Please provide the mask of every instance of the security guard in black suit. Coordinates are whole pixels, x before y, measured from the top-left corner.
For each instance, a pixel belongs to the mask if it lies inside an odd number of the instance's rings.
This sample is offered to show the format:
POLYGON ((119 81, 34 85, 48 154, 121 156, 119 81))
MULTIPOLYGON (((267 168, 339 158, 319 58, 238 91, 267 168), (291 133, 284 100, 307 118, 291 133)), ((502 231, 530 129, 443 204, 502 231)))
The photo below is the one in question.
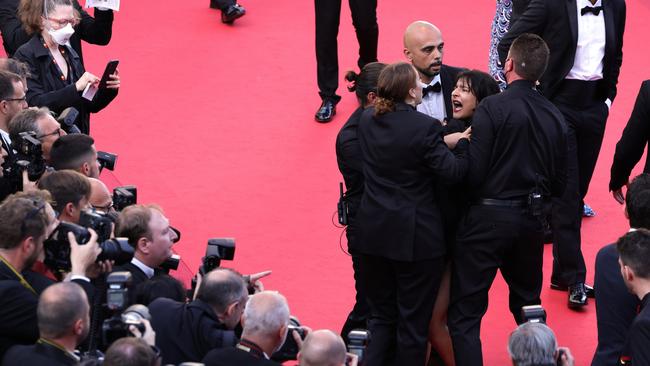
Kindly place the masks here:
POLYGON ((543 240, 542 220, 544 213, 549 211, 549 198, 560 195, 564 188, 566 172, 566 127, 560 111, 535 89, 535 83, 545 70, 549 53, 546 43, 536 35, 524 34, 513 43, 504 70, 508 86, 503 93, 485 98, 476 109, 472 124, 472 140, 470 146, 468 184, 472 204, 460 224, 457 239, 457 247, 454 253, 451 286, 451 298, 448 320, 457 366, 482 366, 480 322, 487 309, 489 289, 499 268, 510 289, 510 309, 518 323, 522 321, 520 313, 521 306, 539 304, 542 280, 543 240))
POLYGON ((367 365, 424 365, 429 322, 444 266, 445 246, 441 215, 436 204, 435 181, 442 178, 450 183, 462 180, 467 170, 466 154, 468 143, 467 138, 461 138, 455 150, 456 156, 449 151, 442 138, 442 127, 439 121, 416 111, 415 107, 421 100, 422 89, 417 72, 412 65, 403 62, 387 66, 379 76, 375 106, 366 110, 361 117, 358 132, 364 163, 365 188, 357 217, 359 228, 358 251, 361 255, 363 279, 371 311, 369 326, 372 337, 367 356, 367 365))

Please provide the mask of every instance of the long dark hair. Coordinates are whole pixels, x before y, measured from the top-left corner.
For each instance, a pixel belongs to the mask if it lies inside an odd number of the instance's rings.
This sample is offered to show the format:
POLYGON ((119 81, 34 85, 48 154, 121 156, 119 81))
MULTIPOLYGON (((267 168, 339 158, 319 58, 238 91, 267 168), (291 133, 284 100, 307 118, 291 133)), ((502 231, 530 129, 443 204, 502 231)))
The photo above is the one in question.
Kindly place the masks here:
POLYGON ((351 92, 355 92, 358 99, 362 107, 366 107, 368 103, 368 94, 372 92, 377 93, 377 85, 379 76, 381 72, 387 65, 379 62, 373 62, 365 65, 362 69, 359 74, 351 70, 346 73, 345 80, 353 84, 347 88, 351 92))
POLYGON ((403 102, 408 98, 409 92, 415 85, 417 78, 417 74, 414 68, 411 64, 404 62, 399 62, 386 66, 379 76, 377 88, 377 99, 375 103, 375 115, 378 116, 395 110, 396 103, 403 102))

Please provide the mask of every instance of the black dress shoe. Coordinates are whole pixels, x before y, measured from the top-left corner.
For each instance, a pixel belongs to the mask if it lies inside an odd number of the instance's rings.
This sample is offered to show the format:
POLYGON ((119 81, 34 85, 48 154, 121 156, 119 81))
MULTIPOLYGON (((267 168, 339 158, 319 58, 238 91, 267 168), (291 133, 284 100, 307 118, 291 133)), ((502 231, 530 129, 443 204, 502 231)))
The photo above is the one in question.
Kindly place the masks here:
POLYGON ((580 308, 587 305, 587 296, 584 283, 576 283, 576 284, 569 286, 568 301, 568 307, 574 309, 580 308))
MULTIPOLYGON (((595 298, 595 290, 592 286, 585 284, 584 283, 585 292, 588 298, 595 298)), ((550 288, 554 290, 564 291, 568 291, 568 286, 559 284, 551 283, 550 288)))
POLYGON ((336 113, 336 105, 333 101, 329 100, 325 100, 321 105, 315 115, 315 119, 317 122, 324 123, 331 121, 333 117, 336 113))
POLYGON ((222 23, 231 24, 237 19, 245 15, 247 11, 243 7, 238 4, 230 5, 226 10, 222 10, 221 19, 222 23))

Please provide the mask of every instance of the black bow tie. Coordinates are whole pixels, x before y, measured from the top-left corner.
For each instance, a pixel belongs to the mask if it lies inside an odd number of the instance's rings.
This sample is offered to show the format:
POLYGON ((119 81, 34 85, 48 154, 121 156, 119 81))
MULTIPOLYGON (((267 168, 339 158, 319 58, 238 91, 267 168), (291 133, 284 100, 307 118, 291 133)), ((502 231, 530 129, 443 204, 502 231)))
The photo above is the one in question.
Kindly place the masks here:
POLYGON ((581 9, 581 15, 583 16, 588 13, 591 13, 597 16, 599 15, 600 11, 604 10, 602 6, 590 7, 592 6, 585 6, 585 7, 581 9))
POLYGON ((440 82, 437 82, 432 85, 429 85, 423 88, 422 93, 423 98, 425 96, 429 93, 431 92, 434 93, 440 93, 441 91, 441 86, 440 82))

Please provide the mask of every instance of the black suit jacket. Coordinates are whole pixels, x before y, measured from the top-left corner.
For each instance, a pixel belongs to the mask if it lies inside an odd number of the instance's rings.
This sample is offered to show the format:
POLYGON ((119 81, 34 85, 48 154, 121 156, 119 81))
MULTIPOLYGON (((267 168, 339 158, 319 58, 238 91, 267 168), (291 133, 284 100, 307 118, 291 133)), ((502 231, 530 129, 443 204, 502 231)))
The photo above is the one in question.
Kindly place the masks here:
MULTIPOLYGON (((628 182, 631 171, 641 158, 646 146, 650 140, 650 80, 645 80, 642 83, 632 112, 620 139, 617 144, 611 170, 611 174, 609 186, 610 191, 615 190, 620 188, 628 182)), ((643 172, 646 173, 650 172, 650 159, 646 159, 646 161, 643 172)))
POLYGON ((6 354, 2 362, 2 366, 16 366, 37 365, 60 366, 71 366, 79 364, 73 357, 62 350, 46 343, 41 343, 40 341, 33 345, 22 345, 12 347, 6 354))
POLYGON ((631 326, 626 344, 623 352, 622 359, 631 359, 631 365, 650 365, 650 305, 650 293, 645 295, 641 302, 642 302, 642 308, 641 310, 634 320, 631 326))
POLYGON ((363 160, 357 132, 360 119, 364 109, 359 106, 353 113, 344 125, 337 136, 336 143, 336 152, 338 167, 344 179, 346 188, 345 194, 345 198, 348 205, 350 216, 354 217, 360 203, 364 187, 363 166, 363 160))
MULTIPOLYGON (((112 33, 112 25, 114 17, 112 10, 103 11, 95 9, 94 14, 94 18, 87 13, 80 5, 77 0, 73 0, 73 6, 81 14, 81 21, 75 28, 75 32, 71 38, 70 43, 73 49, 78 53, 83 64, 83 59, 81 47, 81 39, 92 44, 103 45, 107 45, 111 39, 112 33)), ((20 0, 0 0, 0 31, 2 34, 4 49, 8 56, 11 57, 21 45, 28 42, 32 36, 27 34, 23 27, 21 22, 17 15, 18 7, 20 0)))
POLYGON ((238 366, 242 365, 253 366, 274 366, 281 365, 273 361, 257 357, 249 352, 234 347, 232 348, 226 348, 213 350, 208 353, 202 361, 205 366, 238 366))
POLYGON ((359 252, 399 261, 413 261, 437 258, 445 253, 441 214, 437 206, 435 194, 435 182, 440 179, 450 183, 461 181, 467 170, 467 139, 460 140, 455 150, 456 156, 447 148, 442 138, 442 127, 439 121, 417 111, 410 105, 399 103, 395 111, 376 117, 374 108, 366 109, 361 118, 358 133, 364 161, 365 188, 357 218, 359 225, 359 252))
POLYGON ((441 67, 440 75, 442 91, 444 100, 447 119, 451 119, 453 114, 451 100, 451 96, 452 92, 455 87, 456 78, 459 73, 467 69, 444 65, 444 63, 441 67))
POLYGON ((70 63, 69 72, 70 82, 60 79, 60 72, 58 68, 52 61, 52 57, 48 50, 43 45, 40 35, 36 35, 17 50, 14 57, 19 60, 25 62, 29 67, 31 75, 27 80, 28 91, 26 95, 29 106, 45 106, 57 113, 61 113, 65 108, 74 107, 80 112, 76 124, 83 133, 89 134, 90 113, 95 113, 106 107, 117 95, 117 91, 113 89, 99 89, 92 102, 82 97, 82 93, 76 90, 75 82, 84 74, 85 70, 79 55, 69 47, 66 47, 70 63))
POLYGON ((234 331, 229 330, 218 320, 217 316, 209 305, 200 300, 196 300, 188 304, 178 302, 165 298, 158 298, 148 305, 152 319, 151 324, 156 333, 156 345, 161 351, 163 364, 178 364, 184 362, 200 362, 210 350, 217 348, 233 347, 237 341, 234 331))
MULTIPOLYGON (((550 50, 550 57, 548 67, 540 81, 540 90, 547 98, 552 99, 556 94, 560 85, 573 66, 576 50, 578 35, 577 7, 576 0, 532 0, 523 13, 504 36, 498 47, 499 56, 502 64, 504 63, 511 44, 520 35, 524 33, 533 33, 542 37, 546 42, 550 50)), ((606 40, 603 69, 603 80, 601 94, 604 100, 608 98, 613 101, 617 92, 617 85, 622 59, 622 49, 626 15, 626 6, 624 0, 603 0, 606 40)))
POLYGON ((601 248, 598 252, 595 262, 594 286, 597 290, 595 296, 597 317, 598 343, 591 366, 609 366, 616 365, 621 355, 627 336, 629 328, 637 314, 637 310, 640 304, 639 299, 628 291, 620 271, 618 260, 619 256, 615 244, 611 244, 601 248))
MULTIPOLYGON (((116 266, 113 271, 126 271, 132 274, 132 289, 135 290, 138 285, 148 280, 149 279, 145 273, 141 269, 132 263, 130 262, 120 266, 116 266)), ((156 274, 154 270, 154 275, 156 274)))

